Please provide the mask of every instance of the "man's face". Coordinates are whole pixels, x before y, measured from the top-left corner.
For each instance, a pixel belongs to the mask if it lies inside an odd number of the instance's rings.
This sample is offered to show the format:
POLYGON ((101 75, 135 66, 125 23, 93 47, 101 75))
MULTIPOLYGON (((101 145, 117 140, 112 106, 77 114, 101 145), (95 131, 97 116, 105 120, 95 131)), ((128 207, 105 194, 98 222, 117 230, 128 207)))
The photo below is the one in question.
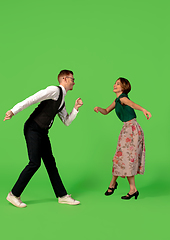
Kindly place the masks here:
POLYGON ((67 84, 67 89, 69 90, 73 90, 73 86, 75 85, 74 78, 72 74, 70 74, 66 76, 67 84))

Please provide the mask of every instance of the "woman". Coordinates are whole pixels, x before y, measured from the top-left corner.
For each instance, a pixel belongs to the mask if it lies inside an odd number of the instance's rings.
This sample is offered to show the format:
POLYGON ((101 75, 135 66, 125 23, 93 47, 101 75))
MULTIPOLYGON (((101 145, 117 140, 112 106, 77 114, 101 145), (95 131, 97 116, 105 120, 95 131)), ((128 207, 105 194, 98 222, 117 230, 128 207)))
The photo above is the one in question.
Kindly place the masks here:
POLYGON ((136 115, 134 109, 139 110, 143 112, 147 119, 150 119, 151 115, 152 114, 145 109, 131 101, 127 94, 131 91, 131 86, 128 80, 124 78, 119 78, 114 85, 114 91, 117 97, 111 105, 105 109, 99 107, 95 107, 94 111, 98 113, 99 112, 105 115, 109 114, 114 108, 118 117, 124 124, 119 136, 117 147, 115 155, 113 159, 113 167, 112 171, 113 177, 111 181, 108 189, 105 193, 106 196, 113 194, 115 189, 117 189, 118 184, 116 181, 119 176, 123 177, 127 177, 130 186, 130 190, 127 195, 120 197, 123 199, 130 199, 134 196, 136 200, 139 194, 136 188, 135 183, 135 175, 144 173, 145 157, 145 147, 143 130, 137 122, 136 119, 136 115))

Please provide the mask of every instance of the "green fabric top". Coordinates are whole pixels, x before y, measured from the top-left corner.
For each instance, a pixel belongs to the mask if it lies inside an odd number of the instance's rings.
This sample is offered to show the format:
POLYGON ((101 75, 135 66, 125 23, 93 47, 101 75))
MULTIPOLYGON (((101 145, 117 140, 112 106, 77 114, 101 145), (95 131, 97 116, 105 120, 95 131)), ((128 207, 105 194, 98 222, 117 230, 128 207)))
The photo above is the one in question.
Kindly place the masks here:
POLYGON ((136 116, 134 109, 127 105, 122 105, 120 101, 120 98, 127 97, 129 99, 128 95, 124 93, 122 93, 119 97, 115 99, 115 104, 116 102, 115 109, 116 113, 118 117, 122 122, 126 122, 131 120, 137 117, 136 116))

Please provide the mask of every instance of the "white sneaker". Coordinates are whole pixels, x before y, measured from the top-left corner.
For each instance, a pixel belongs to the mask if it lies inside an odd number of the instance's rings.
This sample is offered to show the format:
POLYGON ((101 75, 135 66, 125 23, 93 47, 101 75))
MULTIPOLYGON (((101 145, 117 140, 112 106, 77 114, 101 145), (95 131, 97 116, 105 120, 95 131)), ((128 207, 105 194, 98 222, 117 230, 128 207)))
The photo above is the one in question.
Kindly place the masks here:
POLYGON ((58 197, 58 202, 63 204, 76 205, 80 204, 80 202, 76 200, 75 201, 72 197, 71 199, 71 195, 67 195, 69 194, 66 195, 62 197, 58 197))
POLYGON ((12 194, 12 192, 9 192, 9 193, 6 199, 15 206, 21 208, 23 208, 27 206, 26 204, 21 201, 20 197, 17 197, 12 194))

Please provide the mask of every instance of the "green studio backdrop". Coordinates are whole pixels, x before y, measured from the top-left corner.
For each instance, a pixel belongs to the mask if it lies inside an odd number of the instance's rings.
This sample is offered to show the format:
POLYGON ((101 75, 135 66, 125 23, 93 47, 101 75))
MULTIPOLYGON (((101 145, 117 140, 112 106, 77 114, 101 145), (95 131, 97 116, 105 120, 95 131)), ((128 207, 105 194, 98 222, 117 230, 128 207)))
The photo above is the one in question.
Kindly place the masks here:
POLYGON ((41 237, 41 239, 51 239, 59 237, 63 239, 102 239, 110 237, 124 238, 129 239, 133 236, 147 239, 165 237, 168 231, 168 222, 170 193, 169 188, 169 110, 169 36, 169 11, 170 4, 168 0, 158 1, 149 0, 139 1, 132 0, 108 1, 95 0, 79 1, 59 1, 55 0, 43 1, 10 1, 0 1, 0 36, 1 68, 0 74, 1 82, 1 109, 0 113, 1 143, 0 181, 1 185, 0 203, 1 211, 1 231, 0 236, 5 237, 12 234, 14 239, 20 239, 23 234, 25 239, 41 237), (74 90, 69 92, 66 97, 66 111, 71 112, 77 98, 81 97, 84 103, 75 119, 69 127, 65 126, 57 116, 49 134, 52 144, 53 152, 62 178, 68 192, 72 194, 74 198, 81 201, 81 205, 74 207, 58 204, 56 200, 45 169, 43 165, 34 176, 23 193, 22 200, 29 205, 24 209, 18 209, 10 205, 5 198, 28 161, 26 146, 23 134, 23 124, 37 105, 33 105, 16 115, 9 121, 3 122, 6 111, 10 109, 17 103, 38 91, 52 85, 58 85, 57 76, 61 69, 69 69, 74 72, 75 82, 74 90), (108 107, 116 97, 113 91, 113 85, 118 77, 125 77, 131 82, 132 90, 129 95, 130 99, 145 108, 152 113, 152 117, 148 122, 142 112, 136 111, 138 121, 144 131, 146 144, 146 170, 144 176, 136 176, 136 184, 140 194, 138 200, 123 201, 119 198, 130 190, 126 179, 118 179, 119 186, 114 195, 107 198, 104 195, 111 179, 112 161, 116 148, 118 138, 122 125, 114 111, 106 116, 94 112, 94 106, 108 107))

